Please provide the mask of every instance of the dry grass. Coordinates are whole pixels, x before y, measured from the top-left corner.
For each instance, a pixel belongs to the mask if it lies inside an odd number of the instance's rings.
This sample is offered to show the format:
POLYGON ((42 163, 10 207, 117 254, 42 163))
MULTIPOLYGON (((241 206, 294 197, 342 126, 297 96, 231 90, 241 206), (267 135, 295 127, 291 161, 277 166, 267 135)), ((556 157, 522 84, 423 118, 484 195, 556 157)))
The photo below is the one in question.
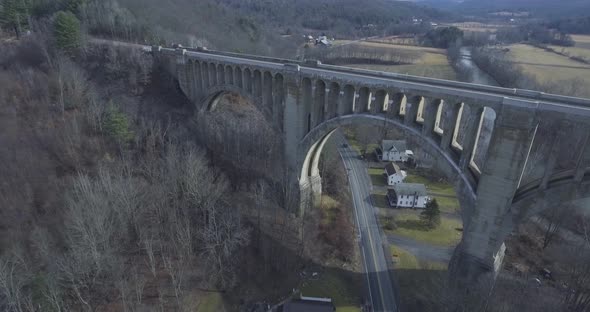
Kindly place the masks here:
POLYGON ((576 45, 576 47, 587 49, 590 49, 590 35, 571 35, 572 39, 575 41, 576 45))
POLYGON ((587 62, 590 62, 590 46, 589 44, 588 48, 578 47, 573 47, 553 46, 549 46, 551 49, 558 53, 560 53, 570 57, 575 57, 583 60, 587 62))
POLYGON ((353 64, 345 65, 350 67, 366 69, 378 71, 389 72, 418 76, 452 80, 457 80, 456 74, 453 68, 448 64, 441 64, 437 65, 427 64, 398 65, 383 65, 361 64, 353 64))
POLYGON ((456 73, 450 64, 447 58, 446 51, 442 49, 409 45, 395 44, 377 41, 388 40, 388 38, 381 38, 369 41, 355 42, 348 40, 339 40, 334 42, 335 45, 350 44, 386 50, 390 49, 393 54, 406 55, 410 54, 416 56, 412 63, 407 65, 388 65, 366 64, 350 64, 344 65, 349 67, 366 69, 378 71, 389 72, 419 76, 453 80, 457 79, 456 73))
POLYGON ((590 81, 588 78, 590 74, 590 66, 570 59, 567 57, 550 52, 529 45, 519 44, 508 46, 510 50, 507 54, 508 58, 516 64, 520 65, 526 73, 533 75, 540 83, 556 82, 574 79, 580 79, 586 81, 590 88, 590 81))

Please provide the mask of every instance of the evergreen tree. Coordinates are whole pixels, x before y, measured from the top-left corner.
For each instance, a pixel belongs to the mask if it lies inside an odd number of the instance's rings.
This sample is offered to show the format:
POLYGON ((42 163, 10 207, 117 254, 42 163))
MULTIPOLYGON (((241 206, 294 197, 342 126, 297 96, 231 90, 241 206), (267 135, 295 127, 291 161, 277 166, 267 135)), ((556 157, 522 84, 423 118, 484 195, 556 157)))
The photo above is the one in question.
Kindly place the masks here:
POLYGON ((13 31, 19 38, 24 28, 28 26, 30 4, 28 0, 2 0, 0 3, 0 26, 5 29, 9 29, 13 31))
POLYGON ((80 47, 81 43, 81 31, 80 22, 74 14, 70 12, 65 12, 61 11, 56 14, 54 22, 54 33, 57 46, 61 49, 69 53, 73 52, 80 47))
POLYGON ((428 228, 432 229, 435 228, 440 225, 441 220, 440 217, 440 212, 438 204, 436 200, 437 199, 434 199, 428 203, 427 204, 425 210, 422 211, 420 215, 420 219, 426 224, 428 228))

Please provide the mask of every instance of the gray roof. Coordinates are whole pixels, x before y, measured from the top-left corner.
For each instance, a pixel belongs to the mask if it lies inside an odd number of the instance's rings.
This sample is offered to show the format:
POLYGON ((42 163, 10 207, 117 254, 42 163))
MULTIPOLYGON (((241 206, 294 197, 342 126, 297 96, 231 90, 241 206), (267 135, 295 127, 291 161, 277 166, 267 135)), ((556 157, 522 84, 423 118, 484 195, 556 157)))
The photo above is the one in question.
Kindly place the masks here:
POLYGON ((388 176, 395 174, 401 174, 401 171, 398 165, 392 162, 390 163, 389 163, 385 166, 385 170, 388 176))
POLYGON ((393 188, 397 195, 411 195, 426 196, 427 192, 426 188, 424 184, 414 183, 400 183, 394 186, 393 187, 393 188))
POLYGON ((389 151, 393 148, 399 152, 403 152, 407 150, 406 140, 383 140, 381 146, 382 150, 385 151, 389 151))

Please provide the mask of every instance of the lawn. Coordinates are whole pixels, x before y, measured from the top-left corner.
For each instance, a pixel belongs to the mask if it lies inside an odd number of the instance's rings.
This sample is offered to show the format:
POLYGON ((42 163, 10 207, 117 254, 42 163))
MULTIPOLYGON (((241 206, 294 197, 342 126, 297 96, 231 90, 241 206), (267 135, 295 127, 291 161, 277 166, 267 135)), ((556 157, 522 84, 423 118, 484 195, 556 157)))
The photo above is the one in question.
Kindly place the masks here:
POLYGON ((395 262, 394 269, 418 269, 420 265, 417 259, 414 255, 407 251, 403 249, 393 245, 390 246, 392 256, 395 262))
POLYGON ((445 50, 426 47, 406 45, 397 45, 388 43, 372 42, 362 42, 361 45, 374 48, 380 48, 385 50, 390 49, 395 52, 402 54, 414 55, 416 57, 412 64, 404 65, 387 65, 365 64, 356 64, 352 63, 344 66, 356 68, 395 73, 436 78, 456 80, 457 78, 456 74, 449 62, 445 50))
POLYGON ((590 35, 572 35, 572 39, 574 40, 576 44, 575 46, 581 48, 590 49, 590 35))
POLYGON ((440 307, 437 306, 440 297, 439 296, 445 286, 447 278, 447 265, 442 263, 418 261, 414 255, 407 251, 396 246, 391 245, 390 250, 395 262, 394 266, 395 274, 394 274, 400 290, 400 297, 402 302, 408 311, 439 311, 440 307))
POLYGON ((344 66, 365 69, 386 72, 390 72, 414 76, 418 76, 452 80, 458 80, 455 72, 451 65, 447 62, 446 64, 432 64, 434 59, 440 58, 440 56, 429 56, 425 58, 430 62, 426 64, 394 65, 384 65, 362 64, 349 64, 344 66))
POLYGON ((386 194, 382 192, 377 191, 372 194, 371 193, 373 204, 378 208, 383 208, 387 209, 390 208, 386 194))
POLYGON ((550 46, 548 47, 550 48, 558 53, 561 53, 566 55, 570 57, 576 57, 582 59, 587 62, 590 62, 590 48, 574 47, 551 46, 550 46))
POLYGON ((303 296, 324 297, 332 298, 334 304, 337 312, 355 312, 360 311, 361 297, 360 297, 363 292, 362 287, 364 281, 361 273, 350 272, 334 268, 329 268, 321 274, 319 279, 305 281, 301 288, 301 293, 303 296))
POLYGON ((459 202, 457 198, 446 197, 440 196, 433 196, 436 200, 439 206, 440 211, 448 213, 456 213, 458 212, 460 207, 459 202))
POLYGON ((215 292, 211 292, 201 297, 199 303, 197 307, 197 312, 210 312, 225 311, 223 304, 223 300, 220 293, 215 292))
POLYGON ((386 178, 384 175, 384 169, 380 168, 369 168, 368 171, 373 185, 376 186, 387 186, 387 183, 386 178))
POLYGON ((409 174, 404 181, 404 183, 418 183, 425 184, 429 192, 450 196, 456 196, 456 192, 451 184, 447 182, 441 182, 435 181, 426 177, 413 174, 409 174))
POLYGON ((590 65, 584 64, 570 59, 569 57, 561 55, 528 45, 520 44, 507 46, 510 50, 507 54, 508 58, 517 65, 521 66, 524 72, 534 76, 540 83, 557 83, 574 79, 580 80, 586 88, 586 95, 590 96, 590 79, 588 75, 590 69, 590 65))
POLYGON ((443 217, 441 215, 441 224, 436 228, 431 230, 427 228, 419 218, 419 216, 414 214, 402 212, 396 215, 396 222, 397 228, 392 231, 387 231, 395 234, 414 239, 421 242, 439 246, 451 246, 455 245, 460 241, 462 225, 459 220, 443 217))

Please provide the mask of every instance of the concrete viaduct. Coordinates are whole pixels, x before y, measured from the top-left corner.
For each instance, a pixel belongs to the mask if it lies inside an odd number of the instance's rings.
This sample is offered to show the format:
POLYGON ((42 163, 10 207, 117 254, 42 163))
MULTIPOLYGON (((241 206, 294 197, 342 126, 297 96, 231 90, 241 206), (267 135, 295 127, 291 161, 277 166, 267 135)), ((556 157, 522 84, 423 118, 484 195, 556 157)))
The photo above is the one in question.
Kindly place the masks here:
POLYGON ((152 53, 159 59, 167 62, 175 75, 183 92, 196 106, 198 115, 214 110, 220 97, 227 92, 236 93, 250 100, 283 137, 286 166, 293 183, 299 186, 301 203, 311 203, 322 192, 318 165, 322 148, 332 133, 340 126, 355 124, 387 125, 403 132, 410 141, 434 159, 435 167, 454 183, 460 202, 464 227, 463 238, 454 255, 450 270, 456 277, 473 278, 485 272, 498 272, 504 256, 504 240, 519 223, 549 207, 573 204, 590 206, 584 202, 590 195, 590 100, 549 94, 533 91, 485 86, 435 79, 347 68, 322 64, 213 51, 202 48, 193 49, 152 47, 152 53), (487 147, 478 145, 484 122, 484 111, 492 119, 487 147), (484 156, 478 165, 473 159, 478 149, 484 156))

